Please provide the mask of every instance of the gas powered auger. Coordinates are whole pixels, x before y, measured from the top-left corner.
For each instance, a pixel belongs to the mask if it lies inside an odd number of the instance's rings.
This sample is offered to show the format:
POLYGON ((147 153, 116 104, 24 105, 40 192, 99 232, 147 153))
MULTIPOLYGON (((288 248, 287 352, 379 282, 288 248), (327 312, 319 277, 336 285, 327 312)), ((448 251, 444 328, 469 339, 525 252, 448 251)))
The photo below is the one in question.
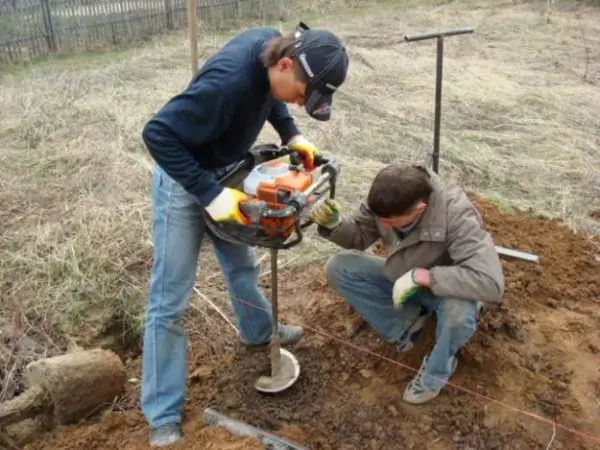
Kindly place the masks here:
POLYGON ((330 198, 335 197, 335 185, 340 166, 336 162, 318 155, 314 163, 316 167, 311 173, 303 169, 300 156, 286 147, 278 147, 274 145, 262 145, 253 148, 248 156, 217 181, 222 185, 239 189, 249 196, 250 200, 240 203, 240 211, 246 219, 245 225, 234 222, 215 222, 205 212, 205 218, 211 230, 219 237, 230 242, 275 249, 288 249, 300 243, 304 237, 302 231, 313 223, 305 214, 308 208, 321 198, 329 191, 330 198), (282 159, 289 155, 289 163, 282 159))
POLYGON ((271 345, 271 376, 260 377, 255 384, 257 390, 267 393, 278 393, 292 386, 298 379, 300 372, 300 366, 294 355, 288 351, 280 348, 278 330, 278 282, 277 255, 279 249, 288 249, 300 243, 303 238, 303 230, 313 223, 308 214, 309 208, 328 193, 330 198, 334 198, 336 182, 341 167, 337 162, 318 155, 314 162, 315 169, 310 172, 303 169, 301 156, 287 148, 274 145, 263 145, 252 148, 248 156, 233 167, 217 181, 223 186, 239 189, 249 196, 249 200, 240 203, 239 207, 246 223, 228 222, 216 222, 205 212, 204 217, 210 231, 220 238, 229 242, 269 248, 271 252, 272 332, 271 345), (289 155, 289 163, 283 159, 289 155))

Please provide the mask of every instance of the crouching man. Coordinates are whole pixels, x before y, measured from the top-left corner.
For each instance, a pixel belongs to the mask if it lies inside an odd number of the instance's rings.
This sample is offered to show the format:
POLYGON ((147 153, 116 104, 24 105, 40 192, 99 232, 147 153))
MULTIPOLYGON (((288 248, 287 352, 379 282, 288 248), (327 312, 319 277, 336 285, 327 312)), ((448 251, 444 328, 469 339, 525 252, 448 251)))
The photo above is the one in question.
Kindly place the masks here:
POLYGON ((320 235, 347 250, 333 256, 326 264, 326 277, 329 283, 374 329, 386 341, 401 344, 424 312, 436 316, 436 344, 424 359, 418 373, 406 388, 403 398, 407 403, 420 404, 435 398, 456 369, 456 353, 473 336, 479 311, 485 303, 501 303, 504 290, 504 278, 500 261, 491 237, 483 227, 481 218, 461 188, 444 184, 434 172, 420 166, 395 164, 386 167, 376 175, 367 197, 351 215, 341 215, 339 204, 329 199, 316 206, 312 214, 320 235), (380 239, 386 252, 386 258, 378 257, 362 252, 380 239))

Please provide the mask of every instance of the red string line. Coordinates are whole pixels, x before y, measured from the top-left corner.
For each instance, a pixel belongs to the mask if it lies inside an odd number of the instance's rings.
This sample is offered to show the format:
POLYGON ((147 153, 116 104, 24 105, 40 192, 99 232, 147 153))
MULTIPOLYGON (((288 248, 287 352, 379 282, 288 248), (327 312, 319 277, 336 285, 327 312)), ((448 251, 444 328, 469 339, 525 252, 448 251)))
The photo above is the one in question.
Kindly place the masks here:
MULTIPOLYGON (((600 437, 585 433, 564 425, 542 416, 516 407, 509 404, 485 395, 476 392, 447 380, 447 385, 474 397, 499 405, 505 408, 525 415, 540 421, 547 423, 571 433, 600 444, 600 437)), ((321 329, 304 324, 297 324, 304 328, 358 350, 417 373, 417 369, 352 343, 334 334, 321 329)), ((240 302, 249 306, 270 314, 270 311, 238 298, 240 302)), ((279 317, 286 323, 292 323, 283 317, 279 317)), ((423 374, 433 379, 442 380, 427 374, 423 374)))

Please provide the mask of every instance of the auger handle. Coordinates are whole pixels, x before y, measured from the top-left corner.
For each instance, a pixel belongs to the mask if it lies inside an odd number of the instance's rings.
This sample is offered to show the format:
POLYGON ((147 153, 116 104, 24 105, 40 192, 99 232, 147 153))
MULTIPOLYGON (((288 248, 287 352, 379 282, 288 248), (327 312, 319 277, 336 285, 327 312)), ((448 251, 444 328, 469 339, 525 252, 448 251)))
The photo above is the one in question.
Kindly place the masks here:
MULTIPOLYGON (((290 153, 290 160, 291 164, 296 165, 301 165, 304 158, 303 159, 302 155, 298 152, 295 151, 290 153)), ((314 159, 314 163, 315 167, 319 167, 325 164, 329 163, 329 159, 326 158, 319 154, 317 154, 314 159)))

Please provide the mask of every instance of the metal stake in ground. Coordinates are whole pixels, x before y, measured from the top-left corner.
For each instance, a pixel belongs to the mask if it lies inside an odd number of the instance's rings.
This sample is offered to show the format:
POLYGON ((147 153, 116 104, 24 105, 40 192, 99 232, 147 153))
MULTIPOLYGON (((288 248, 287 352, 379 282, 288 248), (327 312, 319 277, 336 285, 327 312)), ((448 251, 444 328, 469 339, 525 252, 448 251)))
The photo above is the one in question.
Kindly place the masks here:
MULTIPOLYGON (((412 42, 436 38, 437 40, 436 69, 435 111, 434 130, 432 160, 432 169, 437 174, 439 170, 439 157, 440 139, 441 117, 442 90, 443 68, 444 38, 457 35, 470 34, 475 31, 471 28, 458 28, 444 31, 426 33, 412 36, 405 36, 405 42, 412 42)), ((496 246, 498 254, 505 257, 519 259, 530 262, 538 263, 539 259, 537 255, 507 248, 496 246)))
POLYGON ((278 249, 271 249, 271 271, 272 315, 273 327, 270 345, 271 367, 271 376, 261 376, 256 382, 255 386, 258 391, 265 393, 278 393, 283 391, 290 387, 299 379, 300 369, 299 363, 293 354, 285 349, 280 348, 278 324, 278 270, 277 263, 278 249))

